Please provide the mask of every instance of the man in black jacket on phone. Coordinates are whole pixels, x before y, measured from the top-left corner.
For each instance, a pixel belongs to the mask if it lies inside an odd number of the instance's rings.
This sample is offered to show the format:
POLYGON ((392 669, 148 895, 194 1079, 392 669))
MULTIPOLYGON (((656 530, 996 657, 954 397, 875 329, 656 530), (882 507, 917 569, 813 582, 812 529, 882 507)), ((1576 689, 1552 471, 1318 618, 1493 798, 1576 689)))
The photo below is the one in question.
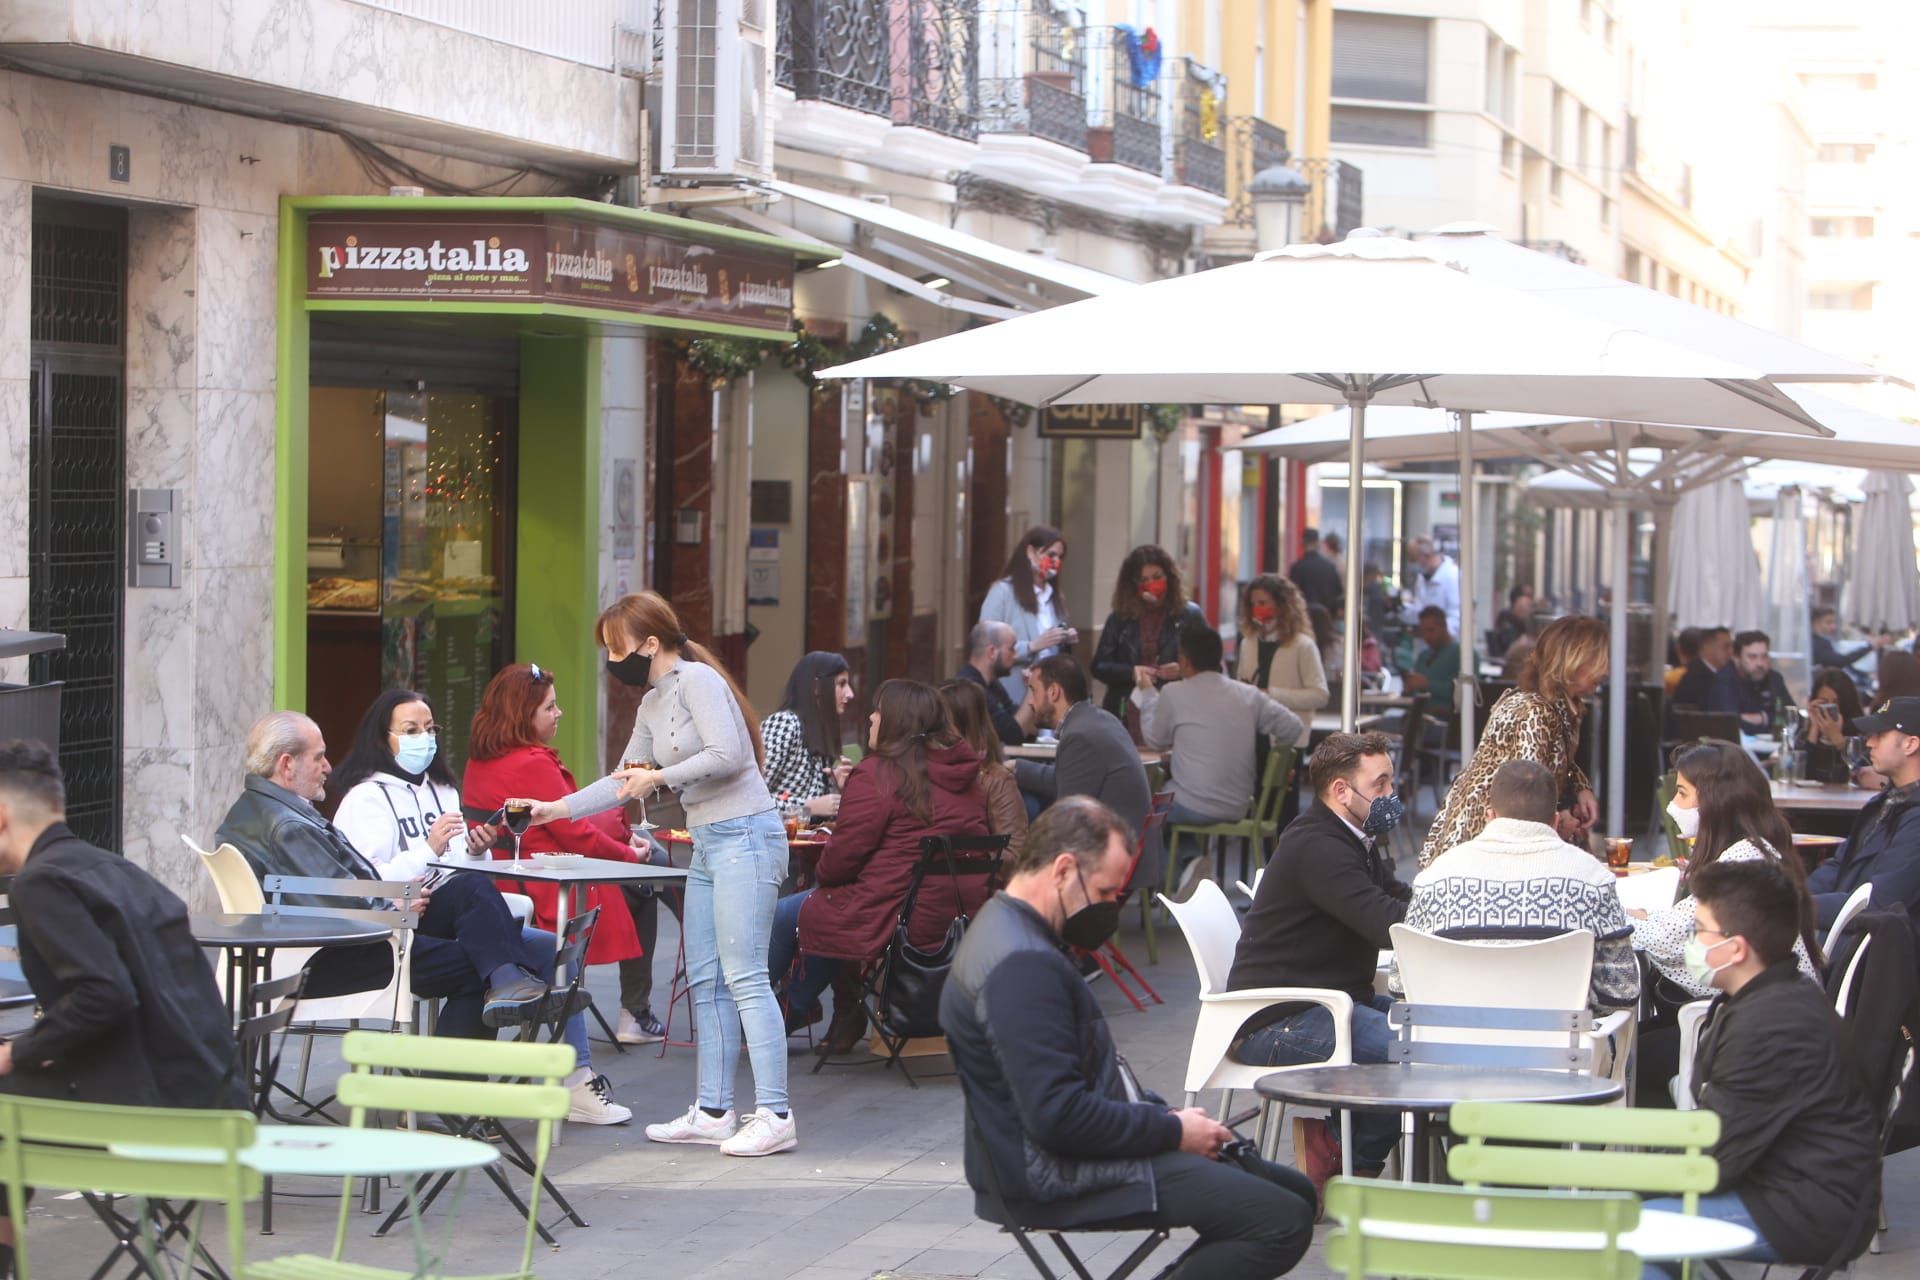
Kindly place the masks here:
POLYGON ((1267 1280, 1290 1271, 1311 1244, 1315 1207, 1313 1189, 1297 1171, 1249 1157, 1230 1164, 1219 1156, 1236 1135, 1198 1108, 1176 1109, 1140 1086, 1114 1047, 1111 1030, 1065 947, 1096 948, 1113 934, 1135 833, 1108 808, 1086 797, 1067 797, 1042 812, 1012 863, 1009 885, 977 914, 958 950, 941 996, 940 1017, 966 1097, 969 1118, 964 1167, 983 1219, 1000 1220, 993 1186, 1019 1226, 1068 1230, 1086 1226, 1191 1227, 1200 1238, 1164 1275, 1182 1280, 1267 1280))

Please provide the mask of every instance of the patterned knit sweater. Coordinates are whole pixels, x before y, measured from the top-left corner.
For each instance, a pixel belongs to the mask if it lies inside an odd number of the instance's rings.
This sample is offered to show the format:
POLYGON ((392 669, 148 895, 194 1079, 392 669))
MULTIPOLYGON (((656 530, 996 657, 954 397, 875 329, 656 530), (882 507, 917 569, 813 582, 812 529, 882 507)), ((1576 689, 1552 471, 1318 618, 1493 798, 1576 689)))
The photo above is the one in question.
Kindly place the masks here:
MULTIPOLYGON (((1492 819, 1479 836, 1442 854, 1415 877, 1405 922, 1411 928, 1452 940, 1503 943, 1534 941, 1585 928, 1595 935, 1591 1000, 1597 1008, 1631 1007, 1639 996, 1639 968, 1632 949, 1632 930, 1620 903, 1613 873, 1586 851, 1563 842, 1550 825, 1511 819, 1492 819)), ((1398 989, 1397 969, 1392 984, 1398 989)))

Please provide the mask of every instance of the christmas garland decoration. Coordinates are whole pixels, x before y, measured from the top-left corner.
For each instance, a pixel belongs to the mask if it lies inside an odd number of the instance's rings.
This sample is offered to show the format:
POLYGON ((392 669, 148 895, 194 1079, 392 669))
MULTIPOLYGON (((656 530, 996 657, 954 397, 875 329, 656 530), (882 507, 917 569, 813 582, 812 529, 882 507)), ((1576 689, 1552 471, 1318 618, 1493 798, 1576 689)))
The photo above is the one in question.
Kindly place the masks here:
POLYGON ((1151 87, 1160 75, 1163 51, 1161 42, 1155 30, 1149 26, 1140 32, 1125 24, 1116 24, 1115 29, 1128 60, 1130 85, 1138 90, 1151 87))

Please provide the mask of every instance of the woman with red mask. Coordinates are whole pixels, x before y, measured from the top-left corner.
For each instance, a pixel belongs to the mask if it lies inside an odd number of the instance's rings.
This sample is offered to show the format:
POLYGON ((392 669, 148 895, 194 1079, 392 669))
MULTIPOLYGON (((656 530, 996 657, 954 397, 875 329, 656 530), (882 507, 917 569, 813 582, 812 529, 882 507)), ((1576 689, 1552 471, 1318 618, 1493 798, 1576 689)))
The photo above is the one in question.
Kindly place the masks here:
POLYGON ((1002 578, 995 582, 984 599, 978 621, 1002 622, 1015 632, 1015 670, 1000 681, 1004 690, 1016 706, 1027 700, 1026 670, 1059 649, 1070 648, 1078 642, 1078 632, 1072 628, 1056 586, 1067 548, 1061 531, 1048 526, 1033 526, 1014 548, 1002 578))
POLYGON ((1242 590, 1236 618, 1240 639, 1236 676, 1265 690, 1271 697, 1299 715, 1303 725, 1299 746, 1307 746, 1312 713, 1327 705, 1329 686, 1305 601, 1294 582, 1270 572, 1253 578, 1242 590))
MULTIPOLYGON (((1101 630, 1099 642, 1090 667, 1092 674, 1106 684, 1104 708, 1124 720, 1132 709, 1128 697, 1140 677, 1150 678, 1157 687, 1177 677, 1181 630, 1190 624, 1207 625, 1199 607, 1186 598, 1182 576, 1171 555, 1156 545, 1134 547, 1120 566, 1109 615, 1101 630)), ((1129 725, 1138 737, 1136 721, 1129 719, 1129 725)))

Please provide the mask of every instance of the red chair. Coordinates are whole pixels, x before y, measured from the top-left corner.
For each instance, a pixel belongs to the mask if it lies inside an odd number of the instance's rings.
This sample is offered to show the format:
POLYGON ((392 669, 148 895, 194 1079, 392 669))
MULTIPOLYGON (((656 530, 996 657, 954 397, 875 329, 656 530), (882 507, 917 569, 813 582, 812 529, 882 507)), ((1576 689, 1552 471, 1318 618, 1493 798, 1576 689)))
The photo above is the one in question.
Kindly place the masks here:
MULTIPOLYGON (((1164 1001, 1131 963, 1115 940, 1111 940, 1094 952, 1085 952, 1113 982, 1138 1011, 1144 1011, 1145 1006, 1119 974, 1122 969, 1137 982, 1145 995, 1158 1005, 1164 1001)), ((1165 826, 1174 798, 1172 790, 1163 790, 1152 797, 1129 870, 1126 889, 1121 898, 1122 904, 1137 891, 1133 882, 1153 833, 1165 826)), ((1141 895, 1144 922, 1148 911, 1152 910, 1149 894, 1141 895)))

